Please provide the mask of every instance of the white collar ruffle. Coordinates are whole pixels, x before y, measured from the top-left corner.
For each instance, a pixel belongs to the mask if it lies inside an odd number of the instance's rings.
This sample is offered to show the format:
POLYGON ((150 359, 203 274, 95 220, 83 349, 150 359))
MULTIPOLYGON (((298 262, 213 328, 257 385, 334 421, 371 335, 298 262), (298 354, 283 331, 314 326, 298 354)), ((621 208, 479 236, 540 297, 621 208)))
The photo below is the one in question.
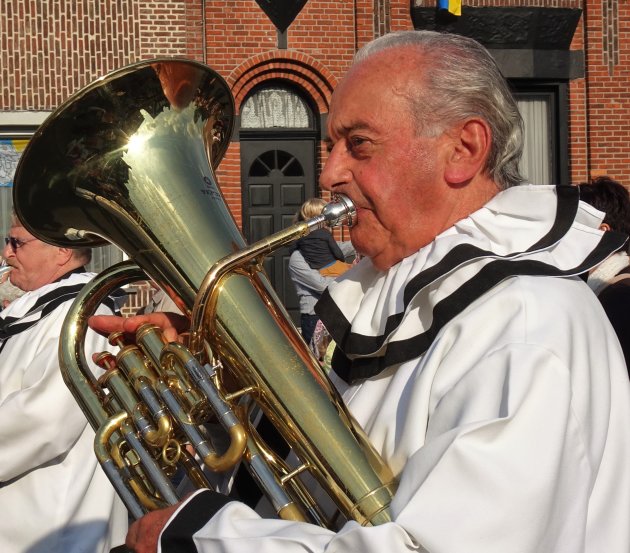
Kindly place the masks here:
POLYGON ((431 243, 384 272, 377 270, 367 258, 330 285, 316 309, 337 344, 351 360, 367 357, 391 357, 387 364, 401 356, 392 353, 392 345, 422 353, 441 326, 492 286, 516 274, 537 274, 567 277, 577 275, 587 271, 621 246, 620 236, 606 238, 598 227, 604 214, 579 201, 578 190, 569 186, 522 185, 502 191, 483 207, 436 237, 431 243))

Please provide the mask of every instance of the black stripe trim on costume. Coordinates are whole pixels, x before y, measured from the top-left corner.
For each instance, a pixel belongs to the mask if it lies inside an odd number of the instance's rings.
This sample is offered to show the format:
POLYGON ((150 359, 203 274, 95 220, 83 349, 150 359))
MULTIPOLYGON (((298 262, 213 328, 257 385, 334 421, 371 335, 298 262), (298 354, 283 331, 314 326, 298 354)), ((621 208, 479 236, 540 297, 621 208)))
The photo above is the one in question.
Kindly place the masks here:
POLYGON ((80 283, 70 286, 59 287, 54 289, 38 298, 33 306, 29 310, 27 314, 34 313, 43 305, 61 296, 76 296, 81 290, 86 283, 80 283))
POLYGON ((58 278, 51 282, 60 282, 65 279, 74 274, 79 274, 86 273, 87 271, 84 265, 73 269, 62 275, 58 278))
POLYGON ((84 284, 58 288, 38 298, 35 303, 24 316, 18 318, 10 317, 6 318, 0 325, 0 339, 4 339, 22 332, 37 323, 44 318, 58 306, 63 303, 77 296, 84 284), (39 313, 39 317, 32 320, 20 323, 18 321, 39 313))
MULTIPOLYGON (((0 319, 0 339, 5 341, 12 336, 16 335, 30 328, 41 321, 56 309, 60 305, 75 298, 87 283, 80 283, 75 285, 59 287, 39 297, 31 308, 22 317, 7 317, 4 320, 0 319), (34 317, 30 321, 18 322, 29 317, 34 317)), ((114 313, 118 312, 113 296, 119 295, 119 291, 115 291, 100 303, 105 305, 114 313)))
POLYGON ((622 233, 607 232, 602 237, 598 245, 579 266, 564 271, 539 261, 527 260, 511 260, 501 259, 487 263, 475 276, 464 283, 453 293, 436 304, 433 310, 433 323, 426 331, 408 339, 389 342, 383 355, 376 357, 361 357, 344 362, 341 351, 335 351, 332 366, 339 377, 348 382, 371 377, 381 372, 386 368, 418 357, 426 351, 443 327, 477 299, 504 280, 514 276, 543 276, 562 277, 579 275, 605 259, 610 253, 622 246, 626 238, 622 233))
MULTIPOLYGON (((360 335, 350 332, 350 325, 326 289, 315 307, 315 311, 321 319, 324 312, 326 313, 324 322, 329 333, 345 352, 358 355, 367 355, 380 349, 388 336, 400 325, 409 304, 419 291, 447 273, 468 262, 485 257, 499 257, 493 252, 468 244, 460 244, 447 253, 440 262, 416 275, 406 286, 403 295, 403 308, 401 312, 388 317, 382 334, 375 336, 360 335)), ((575 186, 557 185, 556 190, 557 198, 555 219, 548 233, 525 251, 532 252, 550 247, 557 243, 570 229, 576 216, 579 204, 579 190, 575 186)), ((514 252, 500 257, 507 260, 524 252, 514 252)))
POLYGON ((171 521, 162 533, 160 541, 163 552, 198 553, 193 540, 193 535, 197 532, 222 508, 232 500, 228 497, 212 490, 203 490, 188 501, 171 521))
POLYGON ((528 252, 533 252, 538 250, 545 249, 557 243, 569 230, 573 224, 579 207, 579 191, 578 187, 570 185, 557 185, 556 189, 558 201, 556 207, 556 215, 555 220, 549 232, 536 243, 526 250, 528 252))
MULTIPOLYGON (((419 291, 443 275, 468 262, 485 257, 497 257, 495 253, 469 244, 462 244, 453 248, 440 262, 417 275, 406 285, 403 295, 403 308, 401 312, 388 317, 382 334, 375 336, 360 335, 350 332, 350 325, 326 289, 315 307, 315 312, 321 317, 325 312, 326 328, 335 341, 347 352, 358 355, 366 355, 378 350, 387 338, 399 325, 409 304, 419 291)), ((550 247, 556 243, 567 233, 574 221, 579 204, 579 191, 573 186, 556 186, 557 198, 556 215, 553 224, 548 233, 526 251, 531 252, 550 247)), ((523 252, 515 252, 500 257, 506 260, 523 252)))

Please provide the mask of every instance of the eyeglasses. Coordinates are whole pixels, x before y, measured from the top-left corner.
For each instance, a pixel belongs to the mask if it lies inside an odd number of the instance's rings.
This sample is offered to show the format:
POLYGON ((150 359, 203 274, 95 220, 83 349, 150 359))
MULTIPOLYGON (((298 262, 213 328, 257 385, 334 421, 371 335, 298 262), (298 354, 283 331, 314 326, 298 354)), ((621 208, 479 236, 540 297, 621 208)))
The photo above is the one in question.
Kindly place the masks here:
POLYGON ((36 238, 32 238, 27 240, 21 240, 12 236, 4 237, 5 245, 9 245, 9 243, 11 247, 14 251, 18 249, 24 245, 34 240, 36 240, 36 238))

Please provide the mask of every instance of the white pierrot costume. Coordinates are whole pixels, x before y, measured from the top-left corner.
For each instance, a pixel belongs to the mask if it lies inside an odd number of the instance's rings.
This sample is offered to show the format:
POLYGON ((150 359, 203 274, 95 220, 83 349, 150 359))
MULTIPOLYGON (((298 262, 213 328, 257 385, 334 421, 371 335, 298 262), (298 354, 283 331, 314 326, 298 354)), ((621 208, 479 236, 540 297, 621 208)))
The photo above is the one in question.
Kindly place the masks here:
MULTIPOLYGON (((98 463, 93 450, 94 433, 63 380, 59 367, 58 352, 60 330, 71 303, 81 287, 94 276, 89 273, 74 273, 59 281, 25 294, 10 304, 0 315, 0 439, 0 551, 11 553, 108 553, 111 548, 124 542, 127 526, 127 512, 98 463)), ((85 342, 86 355, 109 348, 106 339, 89 330, 85 342)), ((99 307, 99 313, 113 313, 105 307, 99 307)))
POLYGON ((247 506, 209 491, 198 492, 179 509, 161 534, 160 551, 242 553, 352 552, 509 553, 628 553, 630 549, 630 386, 620 345, 596 297, 579 276, 620 248, 626 238, 597 230, 603 214, 579 202, 576 188, 524 185, 501 192, 484 207, 453 226, 421 250, 385 272, 377 271, 367 258, 328 288, 317 310, 341 350, 333 359, 334 377, 349 408, 400 481, 392 505, 393 523, 367 528, 349 521, 337 533, 309 524, 262 518, 247 506))

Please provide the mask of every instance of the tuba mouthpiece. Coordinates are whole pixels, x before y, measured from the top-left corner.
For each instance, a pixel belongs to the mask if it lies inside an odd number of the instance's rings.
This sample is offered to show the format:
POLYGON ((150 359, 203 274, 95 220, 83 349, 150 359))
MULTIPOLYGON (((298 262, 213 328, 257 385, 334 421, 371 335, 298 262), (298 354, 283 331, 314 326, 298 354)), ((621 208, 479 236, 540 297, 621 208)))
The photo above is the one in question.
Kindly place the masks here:
POLYGON ((356 222, 356 209, 352 201, 346 195, 333 195, 333 201, 327 204, 320 215, 306 222, 311 229, 326 227, 331 228, 338 226, 345 226, 352 227, 356 222))

